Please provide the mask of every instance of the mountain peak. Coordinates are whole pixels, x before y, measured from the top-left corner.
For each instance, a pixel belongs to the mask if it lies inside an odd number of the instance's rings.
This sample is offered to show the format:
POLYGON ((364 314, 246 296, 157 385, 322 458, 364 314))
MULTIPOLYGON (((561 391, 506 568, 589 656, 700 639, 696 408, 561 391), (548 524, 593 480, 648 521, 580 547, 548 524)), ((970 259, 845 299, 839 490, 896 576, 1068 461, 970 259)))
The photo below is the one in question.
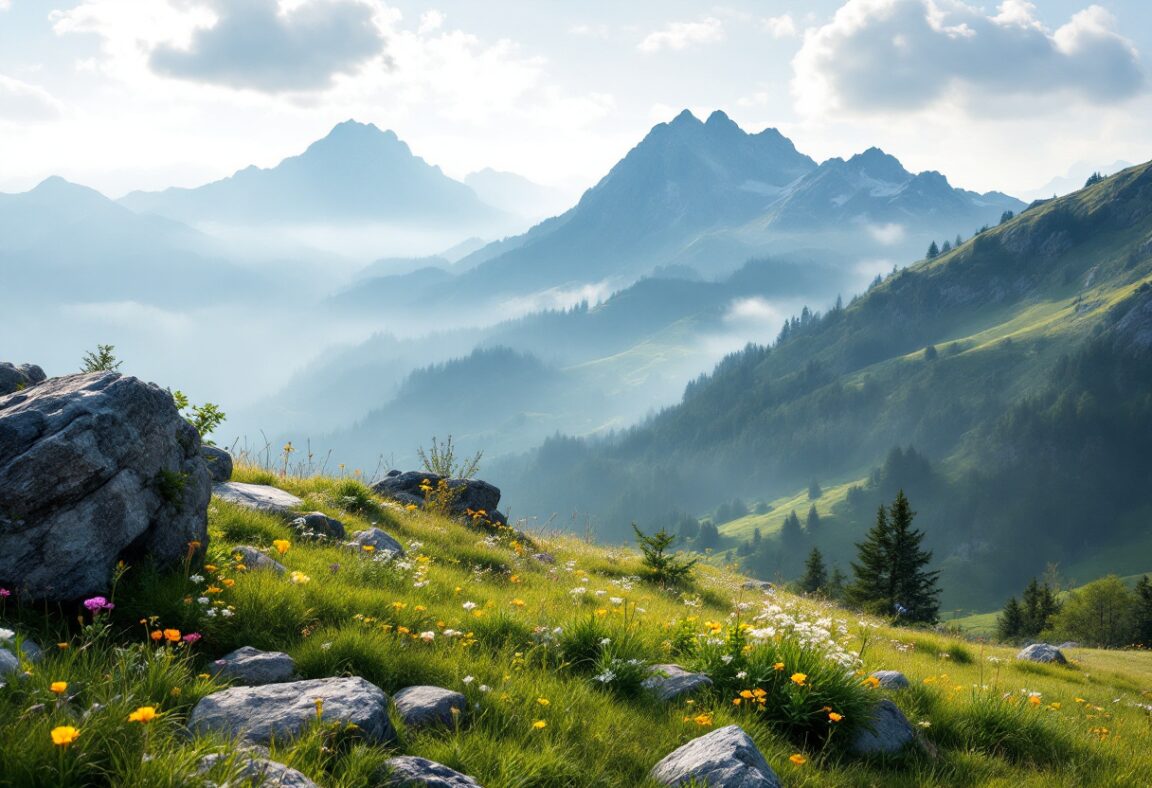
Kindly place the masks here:
POLYGON ((668 124, 673 127, 682 126, 698 126, 702 125, 700 120, 688 109, 684 109, 668 124))
POLYGON ((720 110, 716 110, 709 115, 705 125, 710 128, 734 128, 739 129, 739 126, 724 112, 720 110))
POLYGON ((903 166, 899 160, 877 147, 871 147, 863 152, 855 155, 848 160, 846 164, 857 169, 867 176, 880 180, 892 182, 903 182, 913 176, 903 166))

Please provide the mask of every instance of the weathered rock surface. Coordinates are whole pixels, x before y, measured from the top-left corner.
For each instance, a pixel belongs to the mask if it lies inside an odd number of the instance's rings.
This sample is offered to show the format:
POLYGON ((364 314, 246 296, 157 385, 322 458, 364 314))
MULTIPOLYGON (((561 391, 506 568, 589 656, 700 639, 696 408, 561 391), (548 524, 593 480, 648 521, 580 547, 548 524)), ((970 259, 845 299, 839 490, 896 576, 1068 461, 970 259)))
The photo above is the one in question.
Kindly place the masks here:
POLYGON ((886 755, 898 753, 917 739, 917 733, 900 709, 891 700, 883 699, 876 705, 871 718, 866 724, 858 728, 849 745, 852 752, 858 755, 886 755))
POLYGON ((455 726, 458 718, 467 710, 467 700, 463 694, 443 688, 432 686, 412 686, 396 692, 392 699, 397 712, 408 728, 421 728, 439 726, 451 728, 455 726))
POLYGON ((20 664, 19 660, 13 652, 4 648, 0 648, 0 680, 1 680, 18 672, 20 664))
POLYGON ((240 506, 275 515, 295 517, 295 511, 304 505, 301 499, 287 492, 271 486, 234 482, 224 482, 213 485, 212 494, 226 501, 240 506))
POLYGON ((254 686, 287 682, 294 678, 296 669, 294 660, 287 653, 262 651, 249 646, 245 646, 232 652, 217 660, 212 665, 213 672, 220 677, 230 680, 239 685, 254 686))
POLYGON ((650 774, 652 779, 664 785, 677 786, 694 781, 698 785, 720 788, 780 788, 779 779, 751 739, 739 726, 729 725, 695 739, 675 750, 654 766, 650 774))
POLYGON ((754 590, 769 593, 775 590, 772 583, 767 581, 761 580, 751 579, 743 582, 741 586, 742 590, 754 590))
POLYGON ((286 569, 282 564, 266 555, 255 547, 247 545, 233 547, 230 554, 234 559, 239 558, 241 564, 249 570, 270 570, 280 574, 286 573, 286 569))
POLYGON ((23 390, 45 380, 47 376, 39 366, 29 364, 17 365, 7 362, 0 362, 0 396, 23 390))
MULTIPOLYGON (((237 768, 237 776, 245 781, 245 785, 251 784, 263 788, 320 788, 317 784, 302 773, 283 764, 263 758, 249 757, 242 754, 236 756, 234 764, 237 768)), ((212 754, 201 759, 199 769, 200 773, 206 773, 221 763, 228 763, 229 756, 222 754, 212 754)))
POLYGON ((1028 646, 1018 653, 1016 659, 1044 663, 1067 664, 1067 660, 1063 653, 1056 647, 1045 643, 1036 643, 1028 646))
POLYGON ((653 675, 643 682, 643 686, 653 692, 660 701, 671 701, 704 688, 711 687, 713 683, 709 677, 702 673, 696 673, 690 672, 675 664, 658 664, 652 666, 653 675))
POLYGON ((555 559, 553 555, 547 552, 540 552, 531 554, 531 558, 541 563, 552 565, 555 564, 555 559))
POLYGON ((236 687, 209 695, 198 702, 189 719, 189 726, 196 731, 213 731, 261 744, 296 736, 317 717, 317 704, 319 700, 323 720, 356 724, 367 741, 374 743, 390 743, 396 739, 388 714, 388 697, 382 690, 360 677, 310 680, 254 687, 236 687))
POLYGON ((402 788, 482 788, 473 778, 455 771, 439 763, 415 756, 398 756, 390 759, 384 763, 388 773, 383 779, 382 786, 395 786, 402 788))
POLYGON ((371 546, 375 552, 380 553, 388 552, 400 556, 404 556, 405 552, 401 544, 389 534, 378 528, 373 527, 356 534, 348 544, 362 551, 365 546, 371 546))
POLYGON ((162 565, 176 563, 186 556, 189 542, 206 543, 210 476, 201 456, 199 433, 180 416, 167 390, 113 372, 58 377, 0 398, 0 585, 19 588, 31 598, 67 600, 107 591, 117 560, 146 556, 162 565))
POLYGON ((887 689, 903 689, 909 687, 910 683, 906 677, 902 672, 893 670, 881 670, 872 672, 871 676, 879 681, 879 687, 887 689))
POLYGON ((343 539, 345 535, 345 527, 343 523, 320 512, 313 512, 294 519, 290 524, 301 538, 311 539, 343 539))
POLYGON ((208 445, 201 445, 201 454, 209 470, 213 483, 222 483, 230 481, 233 471, 233 460, 231 455, 226 451, 217 447, 208 445))
MULTIPOLYGON (((501 495, 500 490, 487 482, 473 479, 449 479, 446 484, 455 494, 452 509, 453 514, 464 514, 466 510, 484 511, 491 515, 495 514, 501 495)), ((422 504, 425 499, 420 485, 426 481, 435 487, 443 477, 433 474, 414 471, 404 472, 392 471, 386 478, 372 486, 373 491, 383 496, 408 502, 414 500, 422 504), (412 498, 400 498, 401 494, 412 498)))

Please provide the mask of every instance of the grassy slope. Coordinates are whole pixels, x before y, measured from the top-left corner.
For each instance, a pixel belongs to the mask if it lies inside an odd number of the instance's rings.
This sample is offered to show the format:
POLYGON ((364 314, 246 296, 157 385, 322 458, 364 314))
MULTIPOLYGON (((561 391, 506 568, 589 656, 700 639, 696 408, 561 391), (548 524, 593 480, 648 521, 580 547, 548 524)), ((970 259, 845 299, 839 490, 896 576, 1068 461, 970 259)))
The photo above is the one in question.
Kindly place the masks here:
MULTIPOLYGON (((444 519, 379 505, 352 483, 288 478, 275 481, 358 530, 376 521, 408 545, 419 541, 409 570, 397 571, 339 547, 297 542, 280 521, 214 501, 210 511, 215 588, 236 615, 208 620, 184 598, 203 592, 182 573, 163 575, 131 568, 118 589, 116 616, 127 627, 143 616, 160 615, 157 625, 205 632, 193 664, 164 657, 143 673, 109 667, 110 649, 89 644, 55 615, 9 605, 8 619, 46 643, 71 639, 72 648, 52 651, 20 686, 0 691, 0 784, 55 785, 59 768, 73 769, 72 785, 88 780, 118 784, 180 785, 204 750, 229 746, 218 739, 182 739, 178 725, 197 698, 217 687, 197 674, 203 662, 242 644, 292 653, 304 677, 361 674, 390 693, 413 684, 437 684, 466 692, 473 707, 471 724, 453 732, 402 732, 398 750, 435 759, 474 776, 485 786, 642 786, 652 765, 677 745, 732 721, 744 725, 787 785, 1078 785, 1143 785, 1152 780, 1152 754, 1147 750, 1148 712, 1136 706, 1152 698, 1152 658, 1148 654, 1082 651, 1069 669, 1013 664, 1009 649, 958 642, 938 635, 887 628, 865 630, 852 615, 781 594, 766 601, 844 620, 846 646, 863 652, 865 669, 903 669, 914 687, 891 695, 941 752, 883 763, 847 758, 837 746, 807 750, 808 764, 792 765, 788 756, 803 749, 717 693, 663 708, 646 699, 617 697, 551 659, 549 650, 534 644, 534 627, 574 629, 592 620, 649 662, 668 661, 669 625, 689 617, 696 632, 728 618, 737 602, 763 603, 741 589, 739 576, 702 566, 692 608, 680 597, 628 579, 641 571, 634 551, 604 549, 565 536, 542 540, 557 562, 551 566, 520 556, 508 539, 486 542, 484 533, 444 519), (271 545, 273 538, 294 540, 282 562, 310 581, 230 569, 229 544, 271 545), (80 738, 68 751, 53 751, 47 730, 88 707, 80 738), (165 712, 146 738, 139 727, 123 721, 128 710, 149 703, 165 712), (381 623, 440 633, 431 644, 382 631, 381 623), (71 683, 68 700, 51 707, 50 681, 71 683), (473 633, 471 638, 453 640, 443 635, 445 627, 473 633), (1041 693, 1039 705, 1026 702, 1021 689, 1041 693), (605 601, 614 595, 629 600, 622 608, 605 601), (693 720, 702 713, 712 713, 707 725, 693 720)), ((365 786, 388 752, 317 731, 299 742, 276 747, 273 757, 296 766, 327 786, 365 786)), ((237 480, 271 481, 271 474, 241 469, 237 480)))

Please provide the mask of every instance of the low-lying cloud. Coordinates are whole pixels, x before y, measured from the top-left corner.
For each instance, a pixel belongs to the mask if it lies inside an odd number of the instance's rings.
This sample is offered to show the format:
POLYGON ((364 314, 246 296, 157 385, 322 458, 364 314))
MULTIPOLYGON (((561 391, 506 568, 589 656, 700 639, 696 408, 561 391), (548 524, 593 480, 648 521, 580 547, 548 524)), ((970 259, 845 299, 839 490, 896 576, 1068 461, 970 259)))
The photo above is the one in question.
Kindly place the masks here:
POLYGON ((27 122, 41 122, 55 120, 61 115, 61 107, 58 101, 42 88, 8 77, 0 75, 0 121, 27 122))
POLYGON ((723 23, 715 17, 707 17, 697 21, 668 23, 663 29, 648 34, 638 45, 639 51, 645 54, 652 54, 665 50, 684 50, 692 46, 719 42, 725 38, 723 23))
POLYGON ((149 64, 155 72, 176 78, 272 93, 321 90, 329 86, 336 74, 349 73, 384 53, 385 39, 375 19, 376 6, 361 0, 307 0, 285 9, 278 0, 212 0, 216 24, 196 31, 186 49, 163 43, 152 51, 149 64))
MULTIPOLYGON (((992 16, 975 6, 948 0, 849 0, 837 11, 831 23, 807 32, 803 46, 794 59, 793 91, 800 111, 816 115, 845 110, 861 113, 918 111, 946 101, 965 108, 1012 98, 1080 99, 1094 104, 1118 103, 1143 91, 1147 79, 1134 44, 1116 31, 1116 20, 1101 6, 1093 5, 1073 15, 1069 21, 1054 31, 1044 26, 1035 15, 1035 5, 1024 0, 1004 0, 992 16)), ((1019 101, 1016 106, 1021 113, 1035 111, 1035 101, 1019 101)))

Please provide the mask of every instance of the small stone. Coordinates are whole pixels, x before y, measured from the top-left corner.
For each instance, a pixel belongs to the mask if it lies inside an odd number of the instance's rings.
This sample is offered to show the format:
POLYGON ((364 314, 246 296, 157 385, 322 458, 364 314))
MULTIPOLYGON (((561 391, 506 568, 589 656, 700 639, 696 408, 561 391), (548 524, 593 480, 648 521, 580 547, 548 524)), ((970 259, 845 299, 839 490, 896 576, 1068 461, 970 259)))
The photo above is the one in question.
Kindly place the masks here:
POLYGON ((917 739, 917 733, 900 709, 891 700, 883 699, 876 705, 868 722, 858 728, 849 746, 853 753, 864 756, 881 754, 886 755, 899 753, 908 745, 917 739))
POLYGON ((762 580, 750 579, 742 583, 741 588, 744 590, 756 590, 766 593, 770 593, 774 591, 774 587, 772 583, 767 581, 762 580))
POLYGON ((434 686, 413 686, 401 690, 393 695, 393 703, 400 717, 408 728, 422 728, 436 726, 454 728, 460 716, 467 710, 467 700, 464 695, 458 692, 434 686))
POLYGON ((399 557, 405 556, 405 552, 402 546, 398 541, 381 529, 373 527, 356 534, 348 545, 362 551, 365 546, 371 546, 374 552, 381 553, 387 552, 399 557))
POLYGON ((248 570, 270 570, 282 575, 287 571, 283 565, 268 556, 253 546, 243 545, 232 548, 230 554, 233 558, 237 558, 248 570))
POLYGON ((289 525, 303 538, 316 538, 343 539, 345 535, 345 528, 343 523, 320 512, 313 512, 294 519, 289 525))
POLYGON ((385 762, 386 775, 380 785, 385 786, 403 788, 482 788, 474 778, 451 769, 439 763, 415 756, 400 756, 392 758, 385 762))
POLYGON ((555 564, 555 560, 554 556, 547 552, 539 552, 531 555, 531 558, 541 563, 552 565, 555 564))
POLYGON ((218 676, 244 686, 255 686, 287 682, 294 678, 296 667, 293 659, 287 654, 280 652, 268 652, 245 646, 226 655, 213 663, 213 672, 218 676))
POLYGON ((910 682, 902 672, 893 670, 879 670, 870 675, 879 681, 879 687, 887 689, 903 689, 910 686, 910 682))
POLYGON ((650 778, 663 785, 676 786, 688 783, 715 788, 780 788, 780 781, 752 740, 739 726, 729 725, 692 740, 669 754, 652 768, 650 778))
MULTIPOLYGON (((255 758, 239 754, 235 756, 234 764, 237 768, 236 776, 255 785, 282 788, 319 788, 317 784, 302 773, 285 765, 263 758, 255 758)), ((208 772, 219 764, 229 762, 230 756, 223 754, 213 754, 200 759, 199 770, 202 774, 208 772)))
POLYGON ((188 726, 195 732, 214 732, 261 744, 290 739, 298 735, 318 718, 318 710, 323 720, 354 724, 360 729, 360 734, 370 743, 387 744, 395 741, 396 736, 388 715, 388 697, 381 689, 359 677, 317 679, 252 687, 236 687, 214 693, 200 700, 190 715, 188 726))
POLYGON ((0 649, 0 677, 16 674, 19 669, 20 665, 19 659, 10 651, 6 649, 0 649))
POLYGON ((207 445, 202 445, 200 451, 201 456, 208 467, 213 483, 222 483, 230 481, 233 471, 233 460, 231 455, 226 451, 215 446, 207 445))
POLYGON ((1067 660, 1063 653, 1057 647, 1044 643, 1035 643, 1026 647, 1017 654, 1016 659, 1035 662, 1044 663, 1067 664, 1067 660))
POLYGON ((229 481, 212 485, 212 492, 214 496, 230 503, 258 511, 283 516, 295 516, 294 512, 303 506, 303 500, 283 490, 272 486, 234 482, 229 481))
POLYGON ((700 689, 711 687, 713 683, 707 675, 700 673, 692 673, 677 665, 671 664, 658 664, 652 666, 652 676, 643 681, 643 686, 653 692, 662 701, 668 702, 692 693, 700 689))

